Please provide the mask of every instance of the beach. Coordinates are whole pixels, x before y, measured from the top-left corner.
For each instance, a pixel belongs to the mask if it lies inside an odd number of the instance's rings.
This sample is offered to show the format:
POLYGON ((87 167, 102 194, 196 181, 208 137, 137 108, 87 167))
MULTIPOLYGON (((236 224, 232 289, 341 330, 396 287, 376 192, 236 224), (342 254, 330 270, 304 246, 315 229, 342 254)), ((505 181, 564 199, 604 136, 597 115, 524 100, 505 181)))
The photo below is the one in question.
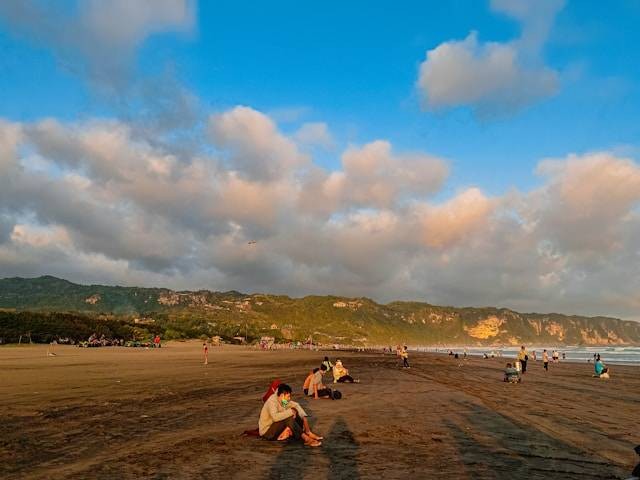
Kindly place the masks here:
POLYGON ((210 348, 209 365, 202 365, 201 342, 174 342, 159 349, 111 347, 86 349, 58 344, 55 357, 46 356, 46 346, 0 347, 0 477, 5 479, 164 478, 310 478, 351 479, 363 478, 548 479, 626 479, 638 459, 632 448, 640 442, 637 425, 640 418, 640 367, 614 366, 609 381, 592 378, 593 364, 555 363, 544 373, 541 361, 530 362, 522 384, 502 383, 502 374, 507 358, 457 360, 442 354, 414 353, 409 358, 412 369, 401 370, 394 354, 321 351, 265 351, 229 346, 210 348), (244 430, 256 428, 264 392, 275 377, 293 386, 294 396, 306 409, 314 430, 325 437, 321 448, 312 448, 242 436, 244 430), (306 400, 300 392, 308 370, 319 365, 324 355, 340 359, 361 384, 336 386, 343 394, 342 400, 306 400))

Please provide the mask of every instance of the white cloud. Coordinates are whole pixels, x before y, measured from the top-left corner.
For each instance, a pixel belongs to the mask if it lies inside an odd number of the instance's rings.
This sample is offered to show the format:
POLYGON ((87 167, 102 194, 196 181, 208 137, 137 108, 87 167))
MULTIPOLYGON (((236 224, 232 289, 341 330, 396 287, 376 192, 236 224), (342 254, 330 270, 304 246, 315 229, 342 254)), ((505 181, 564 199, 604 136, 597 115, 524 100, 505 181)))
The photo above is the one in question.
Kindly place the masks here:
POLYGON ((190 32, 194 28, 196 7, 194 0, 119 0, 107 1, 93 0, 74 2, 63 14, 52 5, 32 0, 7 0, 0 3, 0 20, 5 19, 10 30, 29 35, 31 39, 43 44, 54 51, 66 69, 89 79, 95 84, 103 88, 119 90, 127 80, 137 48, 151 35, 163 32, 190 32))
POLYGON ((461 193, 444 204, 425 208, 422 217, 424 242, 431 247, 438 248, 447 248, 462 243, 472 243, 474 237, 483 236, 482 230, 489 227, 489 217, 495 207, 492 201, 488 198, 477 188, 471 188, 461 193))
POLYGON ((581 156, 571 155, 562 160, 547 160, 540 163, 537 172, 549 178, 547 185, 539 192, 533 193, 532 198, 544 198, 544 203, 533 203, 533 209, 530 213, 541 228, 549 231, 549 237, 563 251, 589 251, 599 254, 605 254, 611 250, 624 248, 622 236, 627 224, 637 221, 633 209, 640 201, 640 167, 630 159, 619 158, 605 152, 599 152, 581 156))
POLYGON ((430 108, 435 109, 465 105, 473 106, 480 113, 515 111, 537 100, 554 94, 558 87, 558 77, 556 72, 545 67, 528 69, 520 65, 517 51, 514 46, 496 43, 478 44, 476 32, 472 32, 465 40, 446 42, 427 52, 427 59, 421 64, 418 85, 425 96, 426 105, 430 108))
POLYGON ((268 116, 251 108, 239 105, 230 111, 210 117, 210 129, 214 143, 220 148, 228 150, 230 154, 229 161, 232 168, 251 179, 265 180, 278 178, 309 162, 309 158, 300 152, 296 144, 279 132, 275 123, 268 116))
POLYGON ((301 144, 313 146, 319 146, 330 150, 334 145, 334 141, 326 123, 320 122, 312 122, 310 123, 304 123, 295 134, 294 137, 297 142, 301 144))
POLYGON ((520 37, 515 42, 520 52, 526 55, 530 54, 537 56, 547 39, 556 16, 562 10, 565 5, 565 0, 491 0, 491 7, 494 11, 508 15, 521 22, 522 30, 520 37))
POLYGON ((469 106, 481 115, 513 113, 537 101, 555 94, 559 88, 559 77, 556 71, 542 64, 540 53, 556 14, 563 6, 563 1, 549 0, 535 2, 528 0, 509 2, 502 0, 493 0, 492 9, 512 16, 522 23, 522 33, 520 37, 508 43, 489 42, 479 43, 477 32, 472 32, 463 40, 453 40, 442 43, 426 53, 426 57, 420 66, 417 86, 423 97, 424 107, 435 110, 463 106, 469 106))
POLYGON ((79 3, 80 13, 78 22, 87 33, 98 44, 116 48, 131 49, 137 46, 147 37, 152 34, 165 31, 188 31, 192 29, 195 21, 195 6, 192 1, 182 0, 113 0, 106 2, 99 0, 90 0, 79 3))
POLYGON ((342 155, 342 170, 329 173, 315 171, 310 176, 301 197, 301 203, 312 211, 327 213, 336 210, 364 207, 379 208, 390 208, 409 200, 425 197, 439 190, 448 173, 447 163, 442 159, 421 153, 411 153, 397 154, 393 152, 391 144, 386 141, 378 140, 360 147, 350 147, 342 155))

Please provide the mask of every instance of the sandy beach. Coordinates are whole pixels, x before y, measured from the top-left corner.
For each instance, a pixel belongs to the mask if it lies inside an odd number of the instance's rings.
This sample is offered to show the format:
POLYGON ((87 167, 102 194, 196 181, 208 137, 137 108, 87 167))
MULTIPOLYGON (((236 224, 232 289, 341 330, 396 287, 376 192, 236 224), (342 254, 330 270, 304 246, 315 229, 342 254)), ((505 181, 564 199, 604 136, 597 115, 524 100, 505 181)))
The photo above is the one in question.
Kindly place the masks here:
POLYGON ((512 385, 501 382, 505 359, 471 359, 464 361, 434 354, 412 354, 410 371, 400 369, 394 356, 369 353, 286 351, 264 352, 237 347, 212 348, 209 366, 202 365, 200 342, 173 343, 159 350, 115 348, 83 349, 58 345, 56 357, 46 357, 46 346, 0 347, 0 477, 5 479, 164 478, 310 478, 351 479, 357 478, 554 479, 626 479, 637 459, 632 449, 640 441, 637 426, 640 415, 640 368, 614 365, 611 381, 593 379, 591 364, 560 363, 544 373, 541 362, 531 362, 522 384, 512 385), (263 392, 273 378, 280 378, 294 388, 295 397, 309 412, 314 430, 325 436, 323 447, 313 449, 240 436, 244 430, 256 427, 263 392), (301 388, 306 373, 327 355, 340 358, 362 384, 338 386, 344 396, 340 401, 303 399, 301 388))

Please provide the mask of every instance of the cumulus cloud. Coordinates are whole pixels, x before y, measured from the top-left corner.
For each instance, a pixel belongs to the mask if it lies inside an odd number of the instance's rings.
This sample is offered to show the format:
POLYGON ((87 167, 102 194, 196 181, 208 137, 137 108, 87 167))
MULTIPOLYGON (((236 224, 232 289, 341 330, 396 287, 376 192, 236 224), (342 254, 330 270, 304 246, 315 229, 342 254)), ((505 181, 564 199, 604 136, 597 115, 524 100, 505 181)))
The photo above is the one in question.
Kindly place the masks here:
POLYGON ((79 281, 300 294, 339 294, 374 297, 378 300, 421 299, 440 304, 509 306, 517 309, 634 316, 639 280, 637 274, 640 238, 640 168, 635 161, 607 151, 540 161, 537 171, 544 184, 529 192, 512 191, 501 197, 491 197, 474 186, 443 199, 435 195, 442 190, 449 169, 446 161, 423 152, 398 152, 385 139, 347 148, 340 156, 341 168, 331 172, 317 165, 310 155, 301 154, 295 134, 285 135, 270 117, 249 107, 237 107, 210 117, 211 149, 180 159, 171 150, 136 136, 131 126, 121 121, 95 119, 73 124, 49 119, 27 123, 0 123, 0 270, 3 276, 51 273, 79 281))
POLYGON ((230 167, 249 178, 262 180, 275 179, 309 162, 308 157, 300 152, 296 144, 289 138, 279 132, 275 123, 266 115, 249 107, 239 106, 230 111, 217 115, 212 116, 210 120, 210 131, 215 144, 229 153, 228 159, 230 167))
POLYGON ((82 76, 86 76, 98 85, 109 88, 120 88, 126 80, 137 48, 151 35, 167 31, 188 32, 193 29, 195 21, 195 3, 191 0, 140 0, 136 1, 118 0, 107 2, 96 0, 74 2, 62 13, 54 6, 31 0, 7 0, 0 3, 0 21, 4 20, 11 30, 52 48, 64 65, 82 76))
POLYGON ((329 173, 315 171, 310 176, 301 200, 301 204, 311 210, 327 213, 337 210, 358 207, 390 208, 408 199, 423 198, 439 190, 448 173, 447 163, 442 159, 422 153, 409 153, 397 154, 392 151, 392 146, 388 141, 378 140, 360 147, 351 146, 342 155, 342 170, 329 173))
POLYGON ((446 248, 465 241, 470 244, 470 239, 482 234, 481 229, 488 227, 488 218, 494 207, 491 200, 486 197, 478 188, 471 188, 461 193, 444 204, 426 208, 422 215, 424 242, 428 245, 435 248, 446 248))
POLYGON ((491 5, 495 11, 507 14, 522 23, 522 32, 520 37, 510 42, 479 42, 477 32, 471 32, 464 40, 453 40, 442 43, 426 53, 426 58, 420 65, 417 86, 423 97, 424 107, 435 110, 461 106, 469 106, 481 115, 513 113, 532 103, 555 94, 559 87, 558 73, 541 63, 541 50, 557 13, 563 7, 563 2, 558 0, 547 0, 536 2, 529 0, 518 0, 514 2, 494 0, 491 5))
POLYGON ((640 168, 631 159, 619 158, 604 152, 580 156, 572 155, 562 160, 546 160, 540 163, 537 172, 550 179, 542 191, 533 195, 544 197, 544 204, 540 205, 534 201, 535 209, 532 213, 540 226, 552 233, 551 237, 559 249, 573 251, 590 251, 600 254, 606 254, 609 250, 623 248, 622 233, 628 224, 636 220, 633 209, 640 201, 640 168), (550 204, 554 205, 553 209, 545 208, 550 204))

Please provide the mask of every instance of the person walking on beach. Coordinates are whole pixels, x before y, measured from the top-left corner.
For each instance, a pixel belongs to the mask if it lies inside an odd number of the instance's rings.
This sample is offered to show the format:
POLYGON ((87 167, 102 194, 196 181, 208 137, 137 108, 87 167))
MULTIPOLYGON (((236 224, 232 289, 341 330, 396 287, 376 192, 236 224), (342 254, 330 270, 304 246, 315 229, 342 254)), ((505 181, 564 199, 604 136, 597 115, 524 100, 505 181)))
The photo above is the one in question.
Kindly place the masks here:
POLYGON ((208 350, 209 350, 207 341, 204 343, 203 344, 203 349, 204 361, 204 365, 208 365, 208 350))
POLYGON ((408 353, 408 349, 406 345, 405 345, 401 353, 401 357, 403 362, 403 368, 410 368, 408 361, 409 354, 408 353))
POLYGON ((528 359, 528 355, 524 345, 522 345, 519 353, 518 354, 518 360, 520 361, 522 374, 526 373, 527 363, 528 359))
POLYGON ((543 366, 545 371, 548 371, 549 356, 546 349, 544 349, 543 352, 543 366))

